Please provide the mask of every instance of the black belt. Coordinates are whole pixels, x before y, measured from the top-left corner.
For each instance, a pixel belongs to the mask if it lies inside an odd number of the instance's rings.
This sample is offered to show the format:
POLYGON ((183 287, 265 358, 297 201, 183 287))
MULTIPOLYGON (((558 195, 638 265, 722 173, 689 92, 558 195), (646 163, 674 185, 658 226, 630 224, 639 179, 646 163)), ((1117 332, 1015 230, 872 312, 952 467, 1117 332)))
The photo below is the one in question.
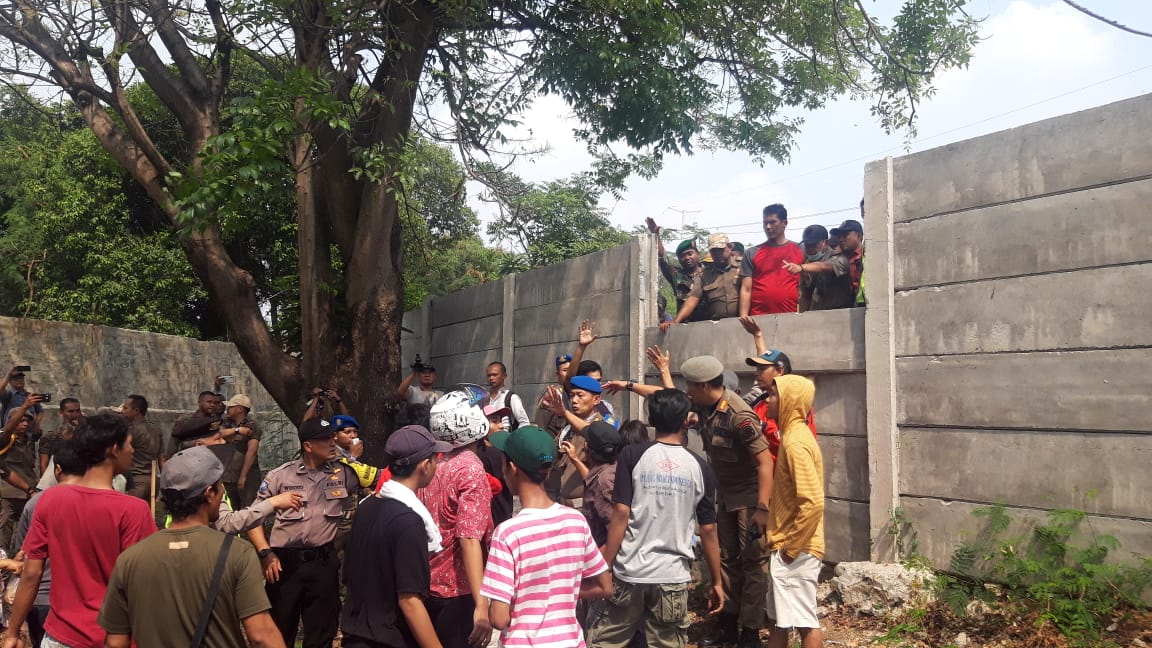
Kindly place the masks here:
POLYGON ((331 542, 318 547, 296 548, 274 548, 273 550, 281 561, 288 562, 309 562, 327 559, 333 552, 333 546, 331 542))

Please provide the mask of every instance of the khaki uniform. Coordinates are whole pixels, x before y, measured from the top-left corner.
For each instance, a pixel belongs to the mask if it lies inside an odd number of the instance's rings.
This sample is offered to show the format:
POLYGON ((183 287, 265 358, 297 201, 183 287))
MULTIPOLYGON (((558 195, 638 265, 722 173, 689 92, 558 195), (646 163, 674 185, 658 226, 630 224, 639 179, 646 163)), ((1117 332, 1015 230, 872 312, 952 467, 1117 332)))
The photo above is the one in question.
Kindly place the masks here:
MULTIPOLYGON (((134 452, 130 472, 131 486, 127 494, 149 501, 152 497, 151 486, 151 478, 152 462, 160 459, 163 453, 163 441, 159 429, 147 419, 141 418, 132 422, 129 427, 134 452)), ((160 473, 157 472, 157 481, 160 473)))
POLYGON ((247 474, 245 487, 240 489, 238 484, 249 445, 253 441, 259 443, 263 433, 254 419, 247 417, 237 423, 225 419, 220 429, 247 427, 252 432, 248 435, 237 433, 225 444, 234 451, 227 455, 228 460, 224 462, 225 470, 222 480, 233 503, 238 507, 244 507, 253 502, 260 483, 259 477, 261 472, 258 456, 254 461, 247 474))
POLYGON ((758 499, 759 475, 756 454, 769 451, 761 423, 755 412, 733 391, 726 389, 714 409, 707 411, 697 410, 700 420, 698 427, 710 462, 717 479, 717 522, 725 590, 728 599, 723 612, 737 616, 741 627, 759 629, 767 626, 765 607, 768 583, 767 572, 768 550, 764 535, 752 537, 750 530, 758 499))
POLYGON ((709 264, 705 270, 693 280, 689 297, 697 297, 700 301, 693 314, 693 320, 720 319, 739 316, 739 268, 731 266, 722 269, 714 264, 709 264))
MULTIPOLYGON (((4 473, 12 472, 20 475, 30 486, 35 487, 39 479, 39 466, 35 443, 26 435, 14 435, 7 451, 0 459, 4 473)), ((0 534, 0 538, 9 555, 13 555, 21 547, 9 547, 16 525, 27 502, 29 495, 6 482, 0 482, 0 534)))
POLYGON ((257 494, 256 504, 282 492, 299 492, 304 500, 299 511, 277 511, 269 542, 282 566, 280 579, 266 588, 272 606, 271 614, 287 645, 294 645, 298 628, 303 621, 303 647, 308 648, 330 647, 337 632, 340 610, 338 542, 342 542, 350 528, 359 484, 355 473, 346 466, 333 460, 318 469, 308 469, 302 461, 296 460, 269 471, 257 494))

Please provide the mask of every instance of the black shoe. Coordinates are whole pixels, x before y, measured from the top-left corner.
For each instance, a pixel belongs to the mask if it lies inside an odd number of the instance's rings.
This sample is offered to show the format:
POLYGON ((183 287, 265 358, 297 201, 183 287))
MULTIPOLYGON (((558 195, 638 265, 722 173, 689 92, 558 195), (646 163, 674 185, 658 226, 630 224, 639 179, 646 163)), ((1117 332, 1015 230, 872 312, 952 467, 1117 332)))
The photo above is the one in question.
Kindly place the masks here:
POLYGON ((759 630, 750 628, 741 628, 737 648, 762 648, 762 644, 759 633, 759 630))
POLYGON ((713 635, 704 641, 703 646, 709 648, 715 648, 725 646, 734 645, 738 639, 738 629, 737 616, 729 613, 721 613, 718 617, 715 629, 713 635))

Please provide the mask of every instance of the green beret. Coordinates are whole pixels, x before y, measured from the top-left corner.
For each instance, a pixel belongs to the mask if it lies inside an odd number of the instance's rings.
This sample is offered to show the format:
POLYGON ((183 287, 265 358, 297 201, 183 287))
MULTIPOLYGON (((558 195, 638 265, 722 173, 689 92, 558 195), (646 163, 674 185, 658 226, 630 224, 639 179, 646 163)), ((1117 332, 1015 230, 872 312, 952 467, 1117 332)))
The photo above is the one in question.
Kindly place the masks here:
POLYGON ((677 255, 683 254, 686 250, 698 250, 695 238, 682 241, 678 246, 676 250, 677 255))

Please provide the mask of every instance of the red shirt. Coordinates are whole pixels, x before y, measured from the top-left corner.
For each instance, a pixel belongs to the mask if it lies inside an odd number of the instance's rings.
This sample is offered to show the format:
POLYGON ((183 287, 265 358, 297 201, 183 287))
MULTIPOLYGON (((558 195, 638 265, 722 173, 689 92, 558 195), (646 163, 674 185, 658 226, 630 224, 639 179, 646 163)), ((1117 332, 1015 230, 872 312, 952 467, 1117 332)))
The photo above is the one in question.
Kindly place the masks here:
POLYGON ((790 274, 783 266, 784 261, 800 264, 804 262, 804 252, 800 245, 789 241, 782 245, 766 243, 751 247, 746 251, 739 274, 741 278, 748 277, 752 282, 749 315, 781 313, 796 313, 798 308, 799 275, 790 274))
POLYGON ((431 582, 430 592, 436 597, 447 598, 471 594, 463 559, 463 555, 458 538, 483 540, 493 529, 491 510, 492 489, 480 458, 471 449, 458 449, 444 457, 438 466, 432 482, 425 488, 419 490, 417 495, 437 524, 442 536, 442 550, 430 556, 431 582))
MULTIPOLYGON (((769 446, 770 453, 774 461, 776 460, 781 442, 781 438, 776 421, 766 416, 767 404, 764 400, 753 405, 753 409, 764 423, 764 433, 769 446)), ((817 433, 814 421, 814 411, 810 410, 807 417, 806 422, 815 437, 817 433)))
POLYGON ((39 501, 22 548, 28 559, 52 559, 52 585, 50 592, 50 611, 45 624, 45 632, 61 643, 78 648, 103 648, 105 632, 96 621, 112 571, 119 554, 157 529, 146 501, 119 492, 72 485, 59 485, 45 490, 39 501))

